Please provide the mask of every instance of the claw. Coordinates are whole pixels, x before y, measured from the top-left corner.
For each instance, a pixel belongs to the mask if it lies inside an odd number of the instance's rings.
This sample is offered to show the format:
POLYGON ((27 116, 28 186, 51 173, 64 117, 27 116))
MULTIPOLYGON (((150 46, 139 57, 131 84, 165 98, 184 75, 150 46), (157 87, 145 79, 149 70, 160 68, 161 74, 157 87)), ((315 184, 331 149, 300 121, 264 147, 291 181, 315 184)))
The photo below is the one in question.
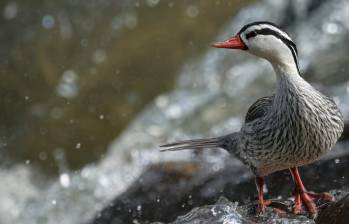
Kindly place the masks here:
POLYGON ((294 197, 295 197, 294 201, 293 214, 300 214, 302 211, 302 203, 301 199, 300 194, 299 194, 295 192, 294 197))
POLYGON ((335 200, 334 195, 333 197, 330 193, 326 192, 317 193, 313 192, 307 192, 309 196, 315 199, 321 199, 328 202, 333 202, 335 200))
POLYGON ((334 197, 330 194, 326 192, 321 193, 307 192, 301 180, 297 167, 293 167, 295 168, 291 168, 291 173, 295 183, 294 198, 295 196, 294 202, 293 213, 295 214, 299 214, 303 212, 302 205, 304 205, 306 209, 309 213, 309 216, 314 219, 316 218, 318 211, 318 210, 315 203, 314 204, 314 199, 321 199, 327 201, 333 201, 334 197))
POLYGON ((259 215, 264 213, 267 207, 269 207, 273 209, 273 211, 279 214, 283 214, 287 212, 288 210, 286 206, 286 205, 268 200, 264 200, 261 204, 259 201, 258 206, 256 212, 259 215), (278 206, 280 207, 277 207, 278 206))
POLYGON ((264 201, 259 201, 257 209, 257 214, 261 214, 265 212, 266 208, 270 206, 271 202, 270 200, 262 200, 264 201))

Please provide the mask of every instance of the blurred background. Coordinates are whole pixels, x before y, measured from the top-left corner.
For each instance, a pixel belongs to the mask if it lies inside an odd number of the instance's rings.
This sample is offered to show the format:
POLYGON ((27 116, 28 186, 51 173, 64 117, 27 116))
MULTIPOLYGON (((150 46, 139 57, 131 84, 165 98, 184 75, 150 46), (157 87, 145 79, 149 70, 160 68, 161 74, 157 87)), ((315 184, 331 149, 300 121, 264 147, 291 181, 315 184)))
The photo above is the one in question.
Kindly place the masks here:
MULTIPOLYGON (((0 223, 57 223, 57 218, 64 223, 77 223, 90 218, 110 199, 124 190, 140 173, 145 166, 160 161, 193 159, 190 153, 159 154, 157 146, 162 143, 177 139, 213 136, 237 130, 248 107, 258 97, 270 94, 274 87, 274 76, 270 66, 266 62, 246 54, 210 48, 210 44, 216 40, 230 37, 249 21, 264 20, 273 21, 287 30, 297 43, 303 76, 317 88, 334 98, 348 119, 349 103, 349 44, 349 4, 346 0, 264 1, 220 0, 206 1, 192 0, 46 0, 1 0, 0 5, 0 105, 0 178, 5 185, 0 186, 0 223)), ((222 164, 215 159, 209 158, 218 170, 222 164)))
POLYGON ((1 155, 11 158, 9 165, 15 162, 28 162, 51 174, 57 174, 57 156, 62 156, 71 169, 77 169, 90 162, 94 162, 104 155, 107 146, 154 97, 173 88, 180 66, 185 62, 195 57, 206 50, 217 33, 242 5, 249 2, 235 0, 201 1, 196 0, 180 1, 159 0, 127 1, 64 0, 12 1, 5 0, 0 3, 2 14, 0 21, 1 27, 1 47, 0 62, 1 86, 0 90, 1 98, 0 127, 1 135, 1 155))

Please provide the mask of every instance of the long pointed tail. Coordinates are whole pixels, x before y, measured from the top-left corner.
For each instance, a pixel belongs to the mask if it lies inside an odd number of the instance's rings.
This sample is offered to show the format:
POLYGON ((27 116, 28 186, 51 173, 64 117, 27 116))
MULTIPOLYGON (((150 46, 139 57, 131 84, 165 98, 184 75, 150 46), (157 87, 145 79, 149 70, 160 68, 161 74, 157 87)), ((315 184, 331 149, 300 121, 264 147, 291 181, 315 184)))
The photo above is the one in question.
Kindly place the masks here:
POLYGON ((210 138, 206 138, 189 140, 180 141, 162 145, 159 146, 163 148, 161 151, 176 151, 181 150, 192 149, 196 150, 199 149, 218 148, 222 148, 227 150, 230 151, 229 149, 235 148, 235 140, 237 135, 238 134, 234 133, 229 135, 221 137, 210 138))
POLYGON ((217 148, 221 146, 221 138, 205 138, 201 139, 197 139, 180 141, 162 145, 159 146, 163 148, 165 148, 160 151, 175 151, 189 149, 196 149, 213 148, 217 148))

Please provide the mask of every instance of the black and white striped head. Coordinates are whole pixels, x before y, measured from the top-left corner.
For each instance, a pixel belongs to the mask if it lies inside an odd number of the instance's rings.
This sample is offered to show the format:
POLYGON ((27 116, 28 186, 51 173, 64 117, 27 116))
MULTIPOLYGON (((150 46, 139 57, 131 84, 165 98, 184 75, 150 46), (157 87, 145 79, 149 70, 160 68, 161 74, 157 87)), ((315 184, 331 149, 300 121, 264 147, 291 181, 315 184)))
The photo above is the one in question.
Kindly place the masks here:
POLYGON ((266 59, 273 64, 278 65, 292 67, 292 66, 299 72, 297 53, 297 49, 295 44, 287 33, 282 30, 277 26, 270 22, 260 21, 262 22, 254 22, 246 25, 239 31, 237 35, 223 42, 218 42, 211 45, 214 47, 221 48, 240 49, 245 50, 250 53, 255 55, 266 59))

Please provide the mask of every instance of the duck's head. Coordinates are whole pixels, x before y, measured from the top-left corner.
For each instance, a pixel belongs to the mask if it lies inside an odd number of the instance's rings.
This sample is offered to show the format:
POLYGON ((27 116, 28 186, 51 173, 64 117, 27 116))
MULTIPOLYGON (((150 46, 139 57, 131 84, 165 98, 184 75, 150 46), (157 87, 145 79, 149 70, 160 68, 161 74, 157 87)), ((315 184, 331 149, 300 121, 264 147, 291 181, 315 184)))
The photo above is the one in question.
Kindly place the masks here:
POLYGON ((259 22, 254 22, 246 25, 234 36, 226 41, 214 43, 212 46, 218 48, 239 49, 244 50, 259 57, 265 58, 269 61, 274 65, 285 68, 295 70, 299 73, 297 53, 297 49, 295 44, 287 33, 282 30, 277 26, 270 22, 261 21, 259 22))

